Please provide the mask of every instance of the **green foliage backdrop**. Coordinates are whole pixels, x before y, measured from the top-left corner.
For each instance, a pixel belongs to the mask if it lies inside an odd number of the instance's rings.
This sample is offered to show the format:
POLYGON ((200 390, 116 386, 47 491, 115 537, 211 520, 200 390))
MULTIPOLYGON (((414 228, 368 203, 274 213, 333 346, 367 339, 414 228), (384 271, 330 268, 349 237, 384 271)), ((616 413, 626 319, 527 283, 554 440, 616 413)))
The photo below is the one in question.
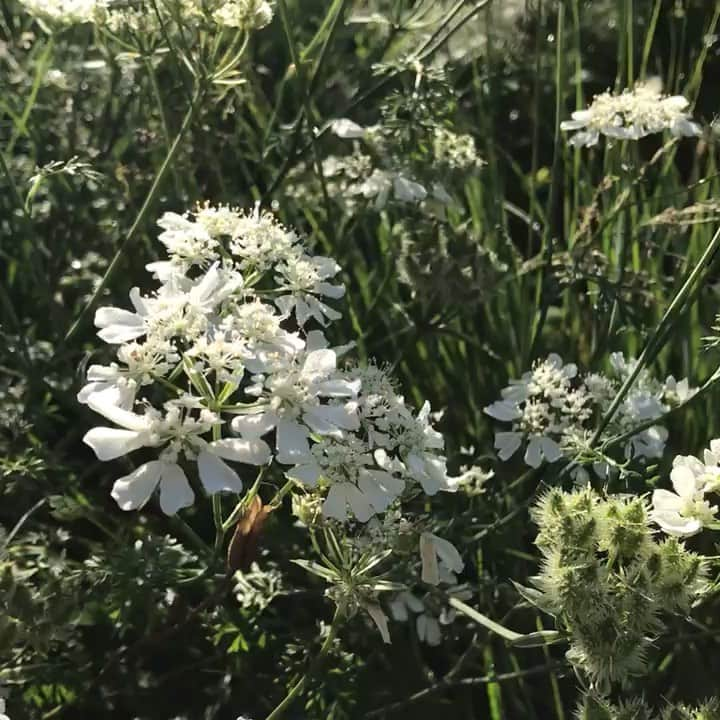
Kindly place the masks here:
MULTIPOLYGON (((461 550, 473 609, 524 634, 556 627, 513 584, 530 585, 542 562, 529 509, 548 486, 573 484, 557 465, 529 472, 519 456, 503 464, 492 447, 497 423, 483 411, 509 382, 551 352, 587 370, 607 372, 611 351, 637 357, 659 326, 665 340, 650 365, 656 377, 686 378, 701 387, 718 368, 718 351, 708 343, 718 309, 717 266, 705 272, 665 333, 662 315, 711 242, 720 218, 716 131, 719 3, 701 0, 547 0, 492 2, 289 0, 276 4, 273 22, 252 34, 235 82, 196 93, 191 73, 161 39, 156 46, 121 48, 89 23, 48 29, 15 0, 0 0, 0 678, 12 718, 264 719, 313 662, 333 612, 322 581, 289 561, 313 556, 306 533, 294 524, 289 501, 269 518, 260 539, 255 570, 233 579, 212 571, 187 530, 150 503, 140 512, 123 513, 109 495, 113 479, 132 468, 126 458, 101 464, 81 439, 98 419, 75 399, 88 365, 112 359, 95 338, 87 303, 99 287, 102 304, 123 305, 129 289, 145 280, 144 265, 159 258, 156 222, 164 211, 182 212, 200 202, 272 208, 282 222, 299 230, 317 253, 337 258, 347 290, 344 314, 329 334, 333 345, 355 338, 354 359, 391 367, 408 402, 445 410, 439 422, 452 471, 475 465, 495 474, 433 501, 432 527, 461 550), (602 142, 594 148, 573 148, 559 125, 599 93, 657 76, 666 94, 684 94, 704 132, 694 140, 655 135, 637 142, 602 142), (373 167, 400 168, 426 187, 442 182, 450 203, 379 201, 352 190, 370 172, 364 165, 332 173, 332 158, 347 158, 357 141, 339 137, 328 123, 339 118, 379 128, 373 167), (439 127, 473 138, 469 161, 444 157, 434 141, 439 127), (138 226, 129 233, 182 125, 186 128, 138 226)), ((365 613, 349 619, 287 716, 299 718, 431 718, 441 711, 468 718, 570 719, 584 683, 565 660, 565 646, 518 647, 461 614, 444 627, 441 645, 420 643, 413 623, 391 623, 392 645, 385 645, 365 613)), ((633 689, 654 706, 682 701, 694 706, 718 691, 718 599, 712 592, 691 614, 679 608, 652 639, 643 677, 633 689)), ((669 435, 665 457, 642 472, 599 484, 611 492, 643 493, 666 483, 673 454, 696 454, 720 431, 713 388, 666 420, 669 435)), ((211 539, 214 532, 207 505, 198 504, 183 515, 195 535, 211 539)), ((688 546, 709 556, 717 554, 712 534, 702 534, 688 546)), ((582 717, 621 717, 598 707, 582 717)))

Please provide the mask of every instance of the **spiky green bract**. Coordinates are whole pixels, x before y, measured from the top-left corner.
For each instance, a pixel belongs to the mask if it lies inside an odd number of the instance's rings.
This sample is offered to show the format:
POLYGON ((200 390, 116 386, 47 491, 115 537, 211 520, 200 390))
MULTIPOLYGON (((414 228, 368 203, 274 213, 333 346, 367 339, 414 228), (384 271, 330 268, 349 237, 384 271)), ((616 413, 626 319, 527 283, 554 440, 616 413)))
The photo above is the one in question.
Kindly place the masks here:
POLYGON ((607 692, 615 685, 626 686, 646 669, 646 656, 652 640, 663 631, 662 612, 688 611, 693 598, 702 590, 705 574, 704 562, 675 539, 656 541, 650 527, 645 498, 616 496, 605 498, 590 488, 566 492, 553 488, 539 501, 532 514, 539 527, 536 543, 542 554, 541 572, 532 581, 541 594, 536 601, 539 607, 554 615, 569 637, 568 660, 589 677, 593 686, 607 692))
POLYGON ((692 707, 682 704, 668 704, 659 711, 654 711, 642 698, 636 698, 616 704, 590 693, 583 698, 578 707, 576 713, 577 720, 720 720, 720 702, 713 698, 708 700, 696 707, 692 707))

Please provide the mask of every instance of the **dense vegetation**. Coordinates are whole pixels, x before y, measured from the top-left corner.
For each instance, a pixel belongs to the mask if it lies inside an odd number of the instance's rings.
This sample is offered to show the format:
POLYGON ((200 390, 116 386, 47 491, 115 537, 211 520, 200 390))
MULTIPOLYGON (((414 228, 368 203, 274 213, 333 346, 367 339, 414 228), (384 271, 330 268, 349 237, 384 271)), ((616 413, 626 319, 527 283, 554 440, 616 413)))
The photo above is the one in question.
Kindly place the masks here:
POLYGON ((720 237, 717 113, 720 3, 711 0, 129 0, 0 0, 0 718, 25 719, 435 718, 440 711, 464 718, 719 719, 720 636, 716 505, 720 482, 718 277, 716 253, 720 237))

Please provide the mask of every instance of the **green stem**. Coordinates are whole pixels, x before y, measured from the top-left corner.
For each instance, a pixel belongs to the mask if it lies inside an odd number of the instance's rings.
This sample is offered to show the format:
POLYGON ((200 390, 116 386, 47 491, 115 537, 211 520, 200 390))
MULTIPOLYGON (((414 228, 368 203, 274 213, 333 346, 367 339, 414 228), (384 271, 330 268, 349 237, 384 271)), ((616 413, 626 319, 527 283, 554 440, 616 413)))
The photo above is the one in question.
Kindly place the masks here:
POLYGON ((296 481, 292 479, 289 479, 276 494, 272 499, 269 504, 274 508, 279 507, 283 499, 292 489, 295 485, 296 481))
POLYGON ((253 499, 257 496, 260 484, 266 469, 264 466, 260 470, 253 485, 243 498, 238 503, 226 520, 222 524, 223 533, 225 533, 235 525, 238 520, 246 511, 253 499))
POLYGON ((310 665, 308 669, 291 689, 285 697, 266 718, 266 720, 277 720, 284 715, 284 714, 303 691, 313 673, 317 670, 322 660, 331 648, 345 614, 345 604, 339 603, 336 607, 334 615, 326 638, 322 645, 318 654, 310 665))
POLYGON ((13 177, 5 159, 3 152, 0 151, 0 167, 7 180, 11 195, 17 206, 21 209, 24 218, 28 224, 32 224, 32 219, 23 201, 13 177))
POLYGON ((203 93, 202 88, 197 88, 174 142, 170 147, 163 163, 158 172, 137 216, 124 240, 115 254, 101 281, 90 299, 86 304, 64 338, 63 343, 67 343, 75 336, 99 301, 109 283, 118 271, 125 253, 130 249, 133 240, 138 230, 142 224, 158 193, 165 176, 170 168, 181 143, 191 124, 196 111, 200 105, 203 93))

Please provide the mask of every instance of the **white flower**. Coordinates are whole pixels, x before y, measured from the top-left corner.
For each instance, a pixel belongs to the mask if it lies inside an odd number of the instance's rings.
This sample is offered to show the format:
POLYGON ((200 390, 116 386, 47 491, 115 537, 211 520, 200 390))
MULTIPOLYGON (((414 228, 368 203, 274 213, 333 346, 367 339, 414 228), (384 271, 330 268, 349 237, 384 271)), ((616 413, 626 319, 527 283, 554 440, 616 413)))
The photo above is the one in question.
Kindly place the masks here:
POLYGON ((353 430, 358 428, 357 405, 351 401, 335 404, 321 404, 320 398, 352 398, 357 395, 359 384, 336 377, 336 353, 329 349, 318 349, 285 362, 265 377, 261 377, 256 390, 261 402, 260 409, 253 414, 239 415, 231 421, 233 429, 245 438, 262 437, 275 428, 278 463, 294 464, 309 455, 308 439, 311 431, 321 435, 339 435, 343 429, 353 430))
POLYGON ((62 24, 78 24, 97 21, 103 17, 106 9, 106 0, 20 0, 28 12, 42 20, 62 24))
POLYGON ((171 405, 164 416, 150 408, 142 415, 112 405, 102 393, 90 396, 88 403, 91 408, 120 427, 97 427, 90 430, 83 439, 102 461, 115 459, 142 447, 154 447, 167 446, 158 460, 145 463, 128 475, 120 478, 114 484, 112 495, 122 510, 138 509, 145 504, 157 486, 160 485, 160 503, 164 513, 171 514, 192 504, 194 495, 184 471, 177 462, 178 456, 182 451, 188 459, 196 460, 201 481, 209 494, 224 491, 241 492, 242 482, 236 472, 225 463, 223 459, 260 466, 270 459, 270 449, 262 440, 231 438, 207 442, 201 436, 209 431, 216 422, 216 418, 206 411, 201 412, 199 419, 194 419, 171 405))
POLYGON ((331 126, 331 130, 339 137, 345 139, 351 139, 362 138, 365 132, 364 128, 351 120, 345 118, 332 121, 331 126))
POLYGON ((695 535, 703 526, 714 521, 718 508, 709 504, 704 497, 707 486, 708 476, 706 465, 692 456, 680 456, 675 458, 671 476, 674 493, 664 489, 654 490, 652 498, 653 509, 650 517, 667 533, 679 537, 695 535))
POLYGON ((454 585, 458 582, 455 573, 461 573, 464 567, 464 562, 455 546, 451 542, 431 533, 425 532, 420 535, 420 553, 422 564, 422 581, 432 585, 438 585, 442 580, 454 585), (441 569, 445 570, 445 579, 441 575, 441 569))
POLYGON ((273 13, 271 5, 264 0, 227 0, 214 12, 213 19, 221 25, 249 30, 262 28, 266 26, 272 21, 273 13))
POLYGON ((403 491, 405 484, 403 480, 378 467, 367 444, 355 436, 350 435, 339 440, 327 438, 314 445, 309 457, 285 474, 290 478, 296 479, 309 487, 329 485, 328 493, 322 506, 323 515, 345 522, 348 518, 348 507, 354 518, 363 523, 367 522, 373 515, 384 512, 403 491))
POLYGON ((229 247, 232 254, 238 257, 242 268, 250 268, 261 272, 299 254, 298 246, 299 240, 297 234, 281 225, 270 212, 261 212, 258 203, 252 213, 239 214, 232 232, 232 237, 229 247))
POLYGON ((101 392, 114 397, 113 404, 130 410, 135 402, 136 395, 140 386, 152 384, 156 378, 165 376, 180 359, 171 343, 148 341, 144 343, 133 342, 120 346, 117 354, 124 367, 115 363, 108 366, 92 365, 87 370, 87 383, 78 393, 77 398, 80 403, 86 404, 90 395, 101 392))
POLYGON ((202 224, 172 212, 166 212, 157 223, 165 231, 157 237, 166 247, 170 256, 186 269, 193 265, 206 265, 218 258, 217 249, 219 244, 202 224))
POLYGON ((675 136, 697 136, 701 134, 701 127, 690 120, 690 116, 686 111, 690 101, 681 96, 662 96, 660 82, 651 82, 644 84, 639 84, 632 90, 624 90, 620 95, 614 95, 608 92, 596 96, 589 108, 572 114, 572 120, 561 123, 561 130, 566 131, 578 131, 569 142, 576 146, 593 146, 597 143, 601 134, 612 138, 637 140, 648 135, 668 130, 675 136))
POLYGON ((303 326, 311 317, 324 326, 328 320, 338 320, 342 315, 320 301, 317 296, 325 296, 336 299, 344 295, 345 289, 343 285, 333 285, 327 281, 339 272, 340 266, 331 258, 317 256, 311 257, 304 254, 289 258, 277 267, 276 281, 280 289, 286 293, 277 298, 276 304, 284 314, 288 315, 294 310, 298 325, 303 326))
POLYGON ((110 344, 122 344, 146 335, 152 336, 154 340, 167 340, 179 336, 186 338, 198 337, 207 328, 210 315, 216 307, 242 286, 242 278, 239 273, 222 268, 215 262, 198 280, 192 281, 180 276, 173 276, 172 281, 161 286, 156 297, 148 298, 141 296, 138 288, 133 288, 130 293, 130 300, 136 312, 114 307, 101 307, 95 313, 95 324, 100 330, 97 335, 110 344))

